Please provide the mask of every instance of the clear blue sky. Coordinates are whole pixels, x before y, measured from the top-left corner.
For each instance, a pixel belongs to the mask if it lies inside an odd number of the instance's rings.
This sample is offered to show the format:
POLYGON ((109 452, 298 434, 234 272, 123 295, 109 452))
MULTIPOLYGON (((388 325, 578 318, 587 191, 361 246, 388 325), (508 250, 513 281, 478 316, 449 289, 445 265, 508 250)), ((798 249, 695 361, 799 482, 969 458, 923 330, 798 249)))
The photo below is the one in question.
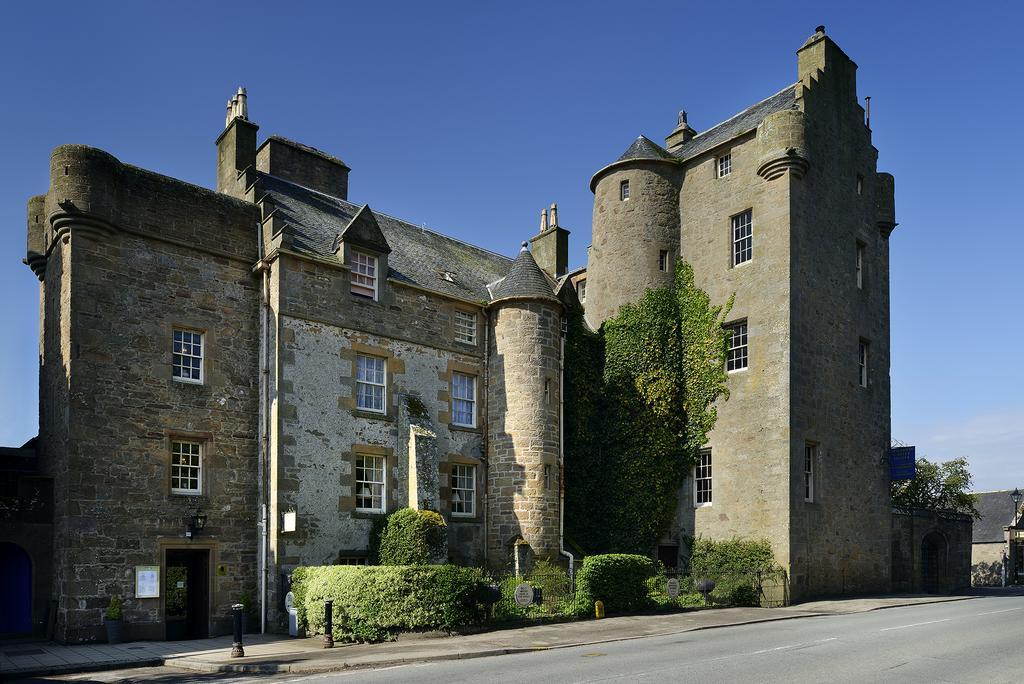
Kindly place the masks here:
POLYGON ((584 264, 591 212, 590 175, 620 154, 639 133, 659 141, 674 127, 677 110, 688 109, 690 124, 701 131, 796 80, 795 51, 819 23, 859 65, 859 94, 872 96, 872 122, 880 169, 896 174, 899 226, 891 238, 893 435, 933 460, 968 455, 979 490, 1024 485, 1024 365, 1015 358, 1024 330, 1021 302, 1024 292, 1016 244, 1022 237, 1024 59, 1018 45, 1024 11, 1017 2, 945 3, 582 2, 577 5, 523 1, 500 3, 24 2, 5 6, 0 56, 2 159, 0 166, 0 275, 7 333, 0 337, 0 444, 17 445, 36 434, 38 283, 25 265, 25 200, 46 190, 49 151, 61 143, 83 143, 103 148, 126 162, 209 187, 214 184, 215 140, 222 128, 226 100, 239 84, 249 89, 250 115, 264 134, 279 133, 338 155, 352 167, 350 199, 511 256, 536 229, 539 209, 557 200, 562 223, 572 229, 571 262, 584 264))

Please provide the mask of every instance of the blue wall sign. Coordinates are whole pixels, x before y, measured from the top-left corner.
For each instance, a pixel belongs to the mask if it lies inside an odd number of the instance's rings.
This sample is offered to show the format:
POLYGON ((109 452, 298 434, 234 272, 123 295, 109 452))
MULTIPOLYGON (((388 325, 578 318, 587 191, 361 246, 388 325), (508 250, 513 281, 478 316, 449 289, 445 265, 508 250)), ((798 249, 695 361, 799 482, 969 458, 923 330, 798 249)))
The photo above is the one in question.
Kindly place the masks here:
POLYGON ((916 454, 914 446, 906 446, 902 447, 892 447, 889 451, 890 480, 907 480, 914 479, 916 472, 916 454))

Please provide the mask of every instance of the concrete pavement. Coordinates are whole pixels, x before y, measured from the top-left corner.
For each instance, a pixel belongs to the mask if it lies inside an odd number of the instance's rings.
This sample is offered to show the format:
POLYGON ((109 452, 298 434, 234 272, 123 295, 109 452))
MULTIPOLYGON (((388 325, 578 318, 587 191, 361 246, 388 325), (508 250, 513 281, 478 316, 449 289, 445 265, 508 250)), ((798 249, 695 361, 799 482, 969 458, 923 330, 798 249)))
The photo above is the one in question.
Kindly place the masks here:
POLYGON ((454 660, 591 645, 729 626, 815 616, 872 611, 884 608, 961 600, 973 596, 888 596, 821 601, 783 608, 735 608, 699 610, 668 614, 625 616, 491 631, 483 633, 439 638, 404 637, 394 642, 375 644, 339 644, 333 649, 322 649, 318 638, 298 639, 273 635, 246 635, 244 658, 230 658, 231 637, 179 642, 138 642, 114 645, 100 644, 65 646, 49 643, 15 644, 0 647, 0 676, 7 678, 161 665, 203 672, 270 672, 319 673, 361 668, 372 668, 442 660, 454 660))

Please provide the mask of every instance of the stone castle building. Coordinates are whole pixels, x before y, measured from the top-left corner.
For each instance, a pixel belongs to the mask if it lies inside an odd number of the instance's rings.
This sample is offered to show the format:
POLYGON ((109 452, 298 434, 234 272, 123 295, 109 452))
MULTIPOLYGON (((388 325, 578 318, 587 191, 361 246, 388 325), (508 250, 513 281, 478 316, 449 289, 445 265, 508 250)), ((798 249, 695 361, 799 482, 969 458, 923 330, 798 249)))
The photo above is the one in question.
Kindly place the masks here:
POLYGON ((365 563, 371 526, 389 511, 406 506, 437 509, 449 520, 448 553, 453 561, 502 567, 535 557, 570 558, 562 533, 562 386, 564 313, 579 300, 593 328, 651 287, 667 283, 676 257, 693 263, 699 285, 720 303, 736 292, 729 357, 731 393, 693 477, 682 489, 677 520, 657 554, 671 562, 684 555, 683 535, 767 537, 789 575, 792 598, 890 587, 890 515, 884 454, 889 442, 888 237, 895 225, 892 176, 876 171, 876 153, 855 90, 855 65, 820 28, 799 50, 797 82, 704 133, 693 131, 683 114, 662 147, 643 136, 594 176, 593 238, 586 269, 568 270, 568 236, 554 209, 514 259, 488 252, 349 200, 349 167, 336 158, 278 135, 259 141, 242 90, 229 102, 225 128, 217 140, 217 189, 209 190, 128 165, 97 149, 72 144, 53 151, 48 192, 28 200, 28 265, 40 280, 40 432, 33 450, 39 475, 53 481, 52 562, 33 557, 36 573, 49 571, 50 596, 34 595, 33 625, 50 622, 56 638, 69 642, 101 638, 101 614, 111 595, 124 596, 130 638, 168 638, 228 632, 229 606, 248 595, 272 628, 279 628, 288 573, 298 564, 365 563), (158 591, 142 590, 139 578, 158 579, 158 591))

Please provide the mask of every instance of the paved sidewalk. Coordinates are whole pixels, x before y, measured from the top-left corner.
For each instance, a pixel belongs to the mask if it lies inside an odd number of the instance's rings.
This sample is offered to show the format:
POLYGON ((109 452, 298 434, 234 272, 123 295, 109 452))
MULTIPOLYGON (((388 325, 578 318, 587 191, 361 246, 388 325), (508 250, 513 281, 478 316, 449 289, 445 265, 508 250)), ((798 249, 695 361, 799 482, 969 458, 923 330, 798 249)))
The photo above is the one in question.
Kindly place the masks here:
POLYGON ((533 626, 452 637, 414 637, 381 644, 338 644, 332 649, 322 649, 319 638, 291 638, 278 635, 247 635, 244 640, 246 657, 230 658, 231 637, 175 642, 141 642, 66 646, 50 643, 29 643, 0 646, 0 677, 8 678, 163 665, 203 672, 278 672, 317 673, 429 661, 471 658, 601 643, 720 627, 831 614, 852 613, 909 605, 967 599, 973 596, 891 596, 820 601, 783 608, 738 608, 699 610, 672 614, 628 616, 533 626))

